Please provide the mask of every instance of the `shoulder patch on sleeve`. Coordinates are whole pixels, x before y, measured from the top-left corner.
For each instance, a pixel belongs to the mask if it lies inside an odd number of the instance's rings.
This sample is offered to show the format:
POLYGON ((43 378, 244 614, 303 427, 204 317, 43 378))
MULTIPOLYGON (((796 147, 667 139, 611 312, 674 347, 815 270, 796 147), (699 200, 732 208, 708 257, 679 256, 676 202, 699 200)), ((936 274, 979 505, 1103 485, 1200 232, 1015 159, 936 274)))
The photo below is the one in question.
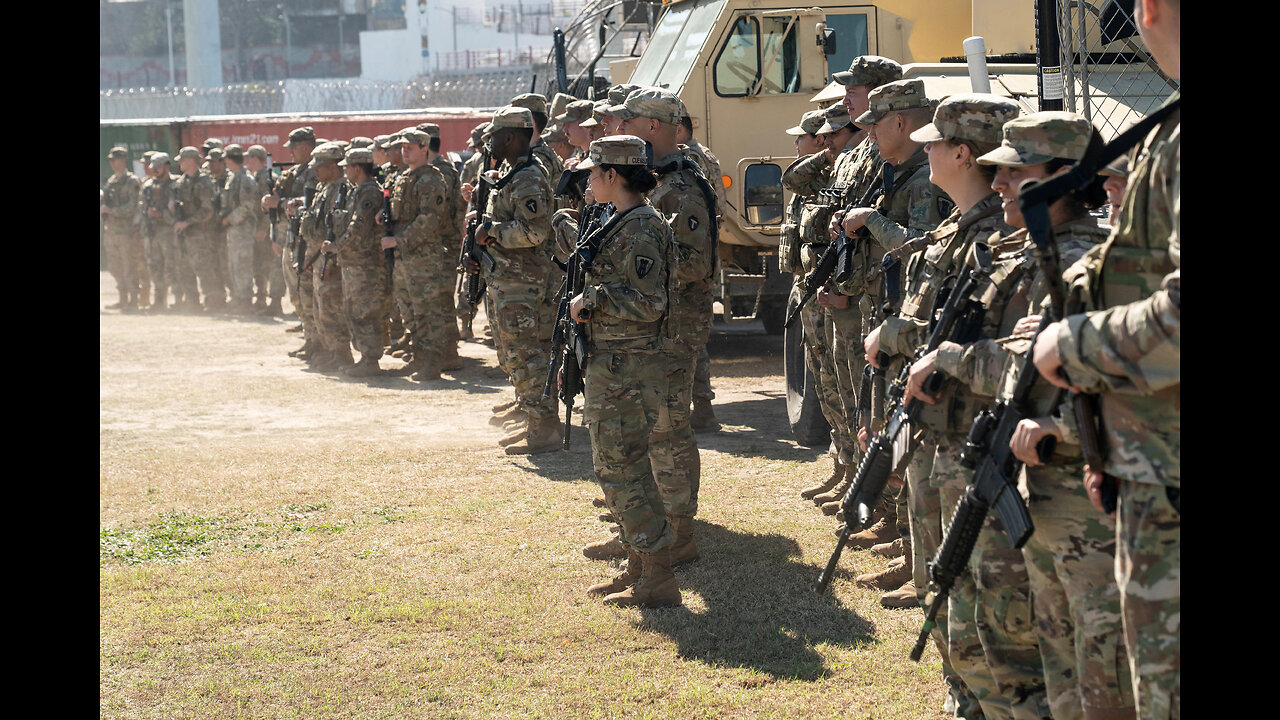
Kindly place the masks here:
POLYGON ((947 197, 943 195, 936 196, 936 209, 939 217, 944 218, 948 217, 954 209, 954 203, 947 197))
POLYGON ((652 258, 645 256, 638 255, 635 259, 635 269, 638 278, 643 279, 654 266, 655 262, 652 258))
POLYGON ((696 231, 699 225, 699 221, 696 215, 690 214, 688 220, 688 226, 690 231, 696 231))
POLYGON ((536 198, 530 198, 525 201, 525 206, 529 211, 531 213, 536 214, 538 211, 538 204, 536 198))

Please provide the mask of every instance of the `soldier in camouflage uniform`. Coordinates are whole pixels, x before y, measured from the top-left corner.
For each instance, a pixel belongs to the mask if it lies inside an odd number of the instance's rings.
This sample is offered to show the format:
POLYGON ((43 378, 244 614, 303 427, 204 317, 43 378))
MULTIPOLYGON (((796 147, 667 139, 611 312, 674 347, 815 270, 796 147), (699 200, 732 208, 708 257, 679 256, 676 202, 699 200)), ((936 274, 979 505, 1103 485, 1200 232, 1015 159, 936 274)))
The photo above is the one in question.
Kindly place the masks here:
MULTIPOLYGON (((1115 523, 1090 511, 1088 497, 1079 481, 1084 461, 1069 429, 1070 409, 1060 411, 1061 391, 1045 382, 1035 383, 1029 400, 1031 415, 1022 425, 1051 432, 1060 440, 1050 464, 1044 465, 1033 451, 1020 484, 1035 530, 1021 551, 1025 560, 1048 701, 1053 718, 1131 717, 1133 703, 1122 638, 1118 589, 1113 581, 1115 523), (1054 414, 1068 419, 1059 423, 1054 414)), ((920 363, 927 367, 930 361, 945 375, 957 378, 977 395, 1009 401, 1029 344, 1025 338, 1040 322, 1038 313, 1048 294, 1047 285, 1031 255, 1032 246, 1024 229, 1009 235, 984 238, 997 254, 995 269, 974 295, 987 309, 981 340, 965 344, 947 342, 920 363)), ((1026 226, 1016 201, 1022 181, 1043 178, 1081 159, 1091 143, 1100 148, 1101 142, 1085 117, 1063 112, 1041 112, 1011 121, 1003 127, 1008 142, 978 158, 979 163, 999 168, 992 184, 1004 204, 1004 219, 1014 227, 1026 226)), ((1108 230, 1087 212, 1106 203, 1101 178, 1090 187, 1059 199, 1048 210, 1061 263, 1073 263, 1105 238, 1108 230)), ((1004 537, 993 523, 975 550, 975 562, 985 564, 992 552, 1003 558, 1007 553, 997 546, 1004 537)), ((997 567, 974 574, 989 585, 996 581, 1013 584, 1009 574, 997 567)), ((996 618, 978 618, 978 626, 994 626, 996 618)), ((991 644, 991 632, 981 632, 983 646, 991 644)))
POLYGON ((673 94, 657 88, 643 88, 631 93, 621 105, 611 106, 607 112, 622 120, 622 132, 640 137, 651 144, 660 186, 649 195, 649 202, 668 220, 676 241, 678 293, 671 319, 678 339, 671 351, 663 353, 667 382, 666 404, 650 439, 650 459, 677 539, 672 549, 672 563, 679 564, 696 560, 699 556, 692 532, 700 482, 700 455, 690 420, 691 397, 695 359, 708 341, 712 319, 712 286, 716 260, 716 202, 714 192, 697 167, 687 160, 675 141, 679 118, 687 114, 682 102, 673 94))
POLYGON ((441 230, 440 240, 445 249, 446 273, 453 281, 441 287, 436 303, 449 321, 445 323, 447 341, 443 349, 442 370, 458 370, 464 366, 456 345, 461 339, 457 323, 452 320, 459 315, 459 309, 455 304, 459 285, 457 268, 465 225, 467 202, 462 193, 459 173, 445 155, 441 154, 440 127, 433 123, 425 123, 418 127, 430 137, 428 148, 428 162, 441 172, 446 182, 446 199, 452 206, 446 217, 447 222, 441 230))
MULTIPOLYGON (((232 289, 231 276, 229 270, 226 227, 221 223, 222 211, 222 195, 230 174, 225 161, 225 151, 220 141, 212 139, 206 142, 206 156, 200 173, 207 175, 212 182, 215 190, 214 201, 215 218, 211 224, 210 230, 217 253, 218 274, 225 292, 230 293, 232 289)), ((225 312, 228 307, 224 307, 218 312, 225 312)))
POLYGON ((586 266, 583 292, 571 298, 570 311, 575 320, 587 323, 588 360, 585 369, 585 419, 591 436, 594 466, 609 509, 619 520, 629 556, 621 575, 587 589, 590 595, 604 596, 605 604, 645 607, 668 607, 682 604, 678 583, 672 571, 674 533, 652 468, 652 433, 666 404, 666 363, 660 359, 663 345, 673 339, 671 301, 676 290, 674 238, 664 216, 647 203, 643 194, 658 182, 648 166, 649 152, 640 137, 611 136, 591 143, 589 157, 578 166, 589 171, 594 198, 614 204, 616 211, 604 226, 595 230, 584 241, 591 259, 586 266))
POLYGON ((345 200, 349 187, 338 164, 345 157, 338 143, 323 143, 316 148, 312 155, 312 163, 317 179, 317 191, 313 204, 302 223, 302 232, 307 241, 310 266, 303 270, 312 277, 313 286, 316 334, 322 346, 323 354, 314 364, 315 369, 324 371, 340 369, 353 364, 350 346, 350 331, 343 307, 343 293, 340 267, 335 257, 326 258, 322 249, 325 242, 346 225, 345 200))
MULTIPOLYGON (((487 161, 487 157, 482 151, 483 142, 481 138, 488 123, 484 121, 472 129, 468 145, 474 152, 464 164, 460 173, 461 193, 465 206, 469 210, 471 206, 471 196, 479 175, 489 168, 481 167, 487 161)), ((473 306, 467 301, 465 281, 458 286, 455 296, 456 313, 460 330, 460 339, 467 340, 474 338, 473 322, 477 311, 477 306, 473 306)), ((466 222, 466 212, 461 226, 465 234, 466 222)), ((515 404, 514 399, 507 408, 515 404)))
MULTIPOLYGON (((1095 507, 1101 509, 1102 483, 1113 483, 1118 492, 1115 570, 1137 714, 1140 718, 1180 718, 1180 110, 1175 109, 1150 132, 1131 157, 1129 182, 1117 226, 1104 244, 1067 271, 1072 296, 1089 302, 1093 309, 1052 324, 1035 340, 1034 361, 1041 377, 1056 385, 1099 395, 1098 423, 1104 467, 1088 467, 1083 481, 1095 507)), ((1162 71, 1175 80, 1180 78, 1180 3, 1175 0, 1137 0, 1133 22, 1162 71)), ((1181 98, 1177 89, 1167 103, 1181 98)))
POLYGON ((383 238, 382 248, 395 247, 393 292, 408 334, 412 359, 404 372, 412 372, 412 379, 423 382, 439 379, 447 338, 445 325, 453 322, 452 316, 444 317, 435 302, 444 287, 452 288, 453 264, 447 259, 441 232, 451 222, 452 204, 446 196, 447 184, 441 172, 428 162, 430 136, 413 128, 405 128, 391 146, 400 148, 409 169, 397 176, 391 192, 391 205, 394 234, 383 238))
MULTIPOLYGON (((226 302, 226 293, 218 268, 216 239, 210 230, 215 218, 213 204, 215 189, 208 175, 199 173, 200 156, 196 148, 189 146, 180 149, 179 162, 182 175, 174 184, 174 201, 181 204, 181 210, 175 213, 174 231, 183 245, 204 297, 204 310, 213 313, 223 312, 226 302)), ((195 294, 188 299, 189 305, 199 309, 199 295, 195 294)))
POLYGON ((509 104, 513 107, 521 107, 530 110, 534 123, 534 139, 531 143, 530 150, 531 154, 546 174, 549 182, 554 186, 564 169, 562 159, 542 140, 541 135, 545 128, 548 120, 546 98, 539 93, 526 93, 513 98, 509 104))
MULTIPOLYGON (((259 204, 257 211, 257 229, 254 236, 254 281, 257 301, 254 305, 261 313, 272 316, 283 315, 280 304, 285 292, 283 270, 271 240, 278 240, 284 231, 278 226, 272 229, 270 213, 259 204)), ((270 157, 262 145, 252 145, 245 153, 245 167, 261 191, 265 194, 274 183, 268 163, 270 157)))
POLYGON ((181 301, 187 287, 194 287, 194 278, 190 276, 190 270, 173 230, 174 221, 170 207, 174 185, 170 172, 171 165, 169 156, 165 153, 157 153, 152 156, 150 163, 152 174, 143 185, 143 208, 150 233, 148 248, 148 262, 155 292, 154 301, 151 308, 153 312, 165 312, 168 308, 168 293, 171 288, 177 301, 181 301))
POLYGON ((315 174, 311 164, 311 156, 316 144, 314 130, 309 126, 292 130, 284 145, 289 148, 295 164, 282 172, 276 187, 276 194, 264 195, 262 203, 264 210, 283 207, 284 213, 284 229, 288 230, 283 246, 275 249, 280 251, 281 264, 291 302, 298 315, 304 336, 304 345, 289 355, 306 359, 312 351, 320 348, 315 334, 313 304, 313 290, 310 277, 305 273, 298 274, 295 269, 307 260, 298 258, 299 251, 297 230, 300 223, 301 208, 308 190, 314 191, 316 184, 315 174))
POLYGON ((323 252, 333 254, 342 275, 343 314, 347 320, 352 343, 361 354, 360 362, 343 368, 343 373, 351 377, 372 377, 380 374, 378 360, 383 354, 383 321, 390 295, 381 243, 382 231, 376 220, 383 205, 382 190, 374 177, 375 169, 371 149, 353 147, 346 152, 344 160, 337 164, 344 169, 350 188, 347 193, 345 206, 338 210, 344 221, 340 227, 335 223, 335 241, 323 243, 323 252))
POLYGON ((222 226, 226 229, 228 250, 228 264, 231 275, 232 295, 231 311, 236 314, 249 314, 252 310, 255 236, 260 208, 260 189, 253 177, 248 174, 243 165, 244 159, 243 148, 237 144, 231 144, 224 150, 228 169, 227 178, 221 196, 219 219, 222 226))
POLYGON ((114 174, 103 184, 103 199, 99 209, 105 224, 105 245, 107 250, 108 268, 115 279, 119 296, 119 308, 125 312, 134 312, 147 302, 143 294, 140 267, 145 264, 138 228, 138 210, 142 186, 137 176, 127 171, 128 155, 124 147, 113 147, 107 156, 114 174))

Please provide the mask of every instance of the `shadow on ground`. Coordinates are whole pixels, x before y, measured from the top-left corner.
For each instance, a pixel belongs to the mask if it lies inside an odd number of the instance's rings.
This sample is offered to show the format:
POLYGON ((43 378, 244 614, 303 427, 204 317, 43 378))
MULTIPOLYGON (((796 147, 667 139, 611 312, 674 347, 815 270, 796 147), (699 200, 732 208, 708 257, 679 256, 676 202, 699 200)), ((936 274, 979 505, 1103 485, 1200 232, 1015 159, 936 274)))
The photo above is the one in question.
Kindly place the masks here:
POLYGON ((705 603, 706 611, 681 608, 641 611, 641 626, 672 637, 682 658, 711 664, 752 669, 778 679, 819 680, 827 674, 822 655, 814 647, 821 643, 858 646, 876 641, 874 624, 848 608, 842 607, 829 595, 819 596, 812 588, 818 570, 799 561, 800 549, 796 540, 776 534, 762 535, 734 532, 723 527, 696 520, 693 527, 702 559, 676 569, 676 575, 688 602, 690 593, 697 593, 705 603))
POLYGON ((754 399, 713 403, 714 411, 722 426, 720 431, 698 434, 697 439, 699 449, 708 449, 743 457, 763 457, 778 460, 813 461, 825 453, 825 448, 808 448, 797 444, 787 422, 785 396, 782 391, 758 390, 754 399))

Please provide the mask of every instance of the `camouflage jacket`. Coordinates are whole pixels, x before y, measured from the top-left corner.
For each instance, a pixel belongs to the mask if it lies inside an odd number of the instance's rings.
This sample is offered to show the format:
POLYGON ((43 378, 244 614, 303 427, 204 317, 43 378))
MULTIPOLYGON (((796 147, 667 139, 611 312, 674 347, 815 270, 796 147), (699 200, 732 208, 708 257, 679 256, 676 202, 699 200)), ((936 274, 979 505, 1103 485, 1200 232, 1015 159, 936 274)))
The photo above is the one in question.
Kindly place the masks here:
MULTIPOLYGON (((253 177, 258 189, 260 196, 268 194, 268 189, 270 185, 271 175, 271 170, 264 165, 253 177)), ((257 228, 270 230, 270 215, 268 210, 262 209, 260 201, 256 207, 257 224, 257 228)), ((278 217, 283 217, 283 214, 278 212, 278 217)))
MULTIPOLYGON (((992 235, 987 241, 995 255, 992 270, 972 297, 986 308, 977 340, 964 344, 946 341, 938 349, 936 368, 959 383, 948 383, 948 388, 955 386, 955 409, 950 418, 950 429, 959 436, 966 432, 979 406, 993 399, 1009 400, 1026 348, 1030 345, 1026 338, 1016 339, 1010 336, 1017 321, 1031 314, 1039 314, 1048 296, 1048 286, 1038 268, 1026 229, 1007 235, 992 235)), ((1106 230, 1090 215, 1056 226, 1053 231, 1062 266, 1072 264, 1106 237, 1106 230)), ((1032 391, 1031 408, 1035 417, 1058 414, 1059 392, 1048 383, 1039 382, 1032 391)), ((1065 439, 1074 444, 1074 433, 1064 425, 1065 439)), ((1078 450, 1064 448, 1062 452, 1078 456, 1078 450)))
POLYGON ((127 172, 120 175, 114 175, 107 179, 103 186, 103 202, 111 212, 103 217, 108 232, 122 233, 133 232, 140 219, 138 212, 141 195, 142 184, 134 174, 127 172))
POLYGON ((446 186, 446 201, 450 206, 448 217, 450 225, 442 234, 442 242, 453 257, 459 256, 461 245, 461 238, 465 225, 464 219, 466 214, 467 204, 461 193, 461 185, 460 174, 445 155, 439 155, 432 163, 441 173, 445 180, 446 186))
POLYGON ((181 233, 186 238, 197 234, 207 232, 214 218, 213 201, 215 190, 212 181, 208 175, 197 174, 193 175, 182 175, 174 183, 174 201, 181 204, 181 211, 175 210, 174 222, 183 221, 191 224, 181 233))
POLYGON ((589 351, 658 350, 662 345, 663 321, 669 310, 670 293, 675 292, 676 272, 673 234, 663 217, 649 205, 643 204, 614 217, 584 241, 598 248, 586 272, 582 306, 589 311, 589 351))
MULTIPOLYGON (((296 164, 283 170, 276 187, 281 199, 304 198, 306 188, 315 188, 317 183, 313 165, 310 161, 303 164, 296 164)), ((291 236, 294 223, 285 221, 289 219, 284 210, 284 203, 282 203, 280 211, 280 221, 284 223, 290 235, 288 242, 292 243, 297 239, 291 236)))
POLYGON ((261 212, 261 193, 256 181, 242 168, 238 173, 227 173, 225 184, 221 193, 220 218, 228 218, 230 227, 244 225, 251 230, 256 229, 258 216, 261 212))
POLYGON ((447 181, 441 172, 428 162, 420 166, 401 173, 395 178, 390 197, 397 259, 404 257, 410 258, 419 256, 437 259, 445 254, 442 233, 450 226, 453 209, 447 197, 447 181))
POLYGON ((464 164, 463 168, 460 174, 460 179, 461 183, 475 185, 477 179, 482 171, 483 153, 477 149, 472 155, 464 164))
POLYGON ((539 167, 543 169, 549 183, 554 187, 563 171, 563 162, 550 146, 543 141, 530 146, 530 153, 539 167))
POLYGON ((153 238, 172 235, 172 226, 175 221, 168 205, 174 196, 174 182, 171 177, 167 176, 162 179, 150 177, 143 184, 143 188, 139 200, 139 213, 145 223, 149 223, 150 231, 153 238), (149 218, 146 211, 152 207, 160 213, 160 218, 149 218), (150 192, 150 203, 146 202, 147 192, 150 192))
POLYGON ((349 267, 373 268, 383 266, 384 257, 380 242, 384 234, 383 228, 376 223, 376 217, 383 205, 382 191, 375 179, 369 178, 355 188, 348 188, 343 214, 345 221, 342 226, 335 225, 335 244, 338 248, 337 253, 341 265, 349 267))
POLYGON ((307 241, 309 245, 309 252, 313 254, 320 250, 320 246, 327 238, 327 218, 334 197, 333 192, 337 185, 346 180, 341 180, 334 183, 317 182, 316 191, 311 204, 302 218, 300 227, 302 235, 307 241))
POLYGON ((1057 337, 1059 353, 1070 382, 1088 392, 1102 392, 1100 409, 1108 473, 1133 482, 1180 486, 1180 111, 1176 111, 1149 134, 1134 160, 1117 227, 1105 243, 1068 270, 1065 279, 1071 282, 1069 301, 1078 297, 1100 310, 1067 316, 1057 337))
POLYGON ((490 224, 488 232, 493 239, 487 247, 496 264, 488 277, 501 284, 514 284, 544 287, 555 267, 550 258, 551 221, 553 210, 552 188, 543 170, 531 156, 519 157, 513 168, 496 183, 488 194, 484 220, 490 224))
POLYGON ((673 231, 677 258, 678 298, 674 308, 673 317, 678 336, 683 340, 695 344, 704 341, 712 322, 712 290, 716 268, 716 249, 712 241, 712 223, 716 222, 716 209, 709 206, 698 180, 697 169, 686 160, 682 152, 678 150, 655 162, 655 170, 659 176, 659 184, 649 195, 650 203, 667 221, 673 231))
POLYGON ((695 163, 716 192, 717 202, 721 205, 725 202, 721 168, 718 159, 710 149, 702 145, 695 139, 691 139, 689 145, 680 145, 681 150, 685 152, 686 157, 695 163))

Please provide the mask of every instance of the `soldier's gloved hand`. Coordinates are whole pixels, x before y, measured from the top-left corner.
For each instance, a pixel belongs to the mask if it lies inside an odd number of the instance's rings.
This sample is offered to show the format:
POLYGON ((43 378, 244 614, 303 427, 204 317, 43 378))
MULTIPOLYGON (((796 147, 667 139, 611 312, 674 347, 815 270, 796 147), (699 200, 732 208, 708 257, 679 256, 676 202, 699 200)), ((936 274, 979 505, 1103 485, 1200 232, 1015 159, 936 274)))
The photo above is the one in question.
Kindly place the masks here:
POLYGON ((1010 448, 1016 458, 1029 467, 1034 467, 1043 465, 1039 458, 1036 448, 1041 439, 1048 435, 1053 435, 1059 442, 1063 441, 1063 436, 1055 421, 1049 417, 1040 418, 1025 418, 1019 421, 1010 440, 1010 448))

